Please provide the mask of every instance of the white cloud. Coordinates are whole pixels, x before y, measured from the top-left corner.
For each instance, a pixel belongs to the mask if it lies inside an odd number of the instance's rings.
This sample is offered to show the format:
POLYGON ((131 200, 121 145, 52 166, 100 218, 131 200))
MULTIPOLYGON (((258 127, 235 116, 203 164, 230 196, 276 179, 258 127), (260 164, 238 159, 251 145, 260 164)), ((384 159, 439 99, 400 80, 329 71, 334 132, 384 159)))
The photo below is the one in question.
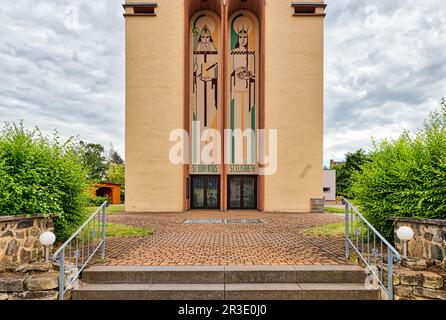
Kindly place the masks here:
POLYGON ((364 1, 350 0, 340 1, 328 1, 326 24, 326 86, 325 107, 326 111, 325 126, 325 164, 331 159, 342 160, 345 153, 370 146, 372 135, 376 140, 397 137, 403 129, 416 130, 421 127, 424 119, 432 109, 438 108, 441 97, 446 95, 446 82, 444 78, 446 70, 446 57, 444 50, 446 43, 446 7, 441 0, 418 1, 398 0, 390 1, 380 0, 364 1))
MULTIPOLYGON (((30 127, 36 125, 49 134, 56 127, 63 136, 79 135, 83 140, 100 143, 107 147, 112 143, 122 154, 124 150, 124 23, 121 0, 76 0, 40 1, 16 0, 0 7, 0 107, 0 122, 25 120, 25 124, 30 127)), ((438 105, 440 98, 446 95, 446 82, 443 78, 446 71, 446 7, 441 0, 327 0, 326 34, 325 161, 332 159, 341 160, 346 152, 370 146, 370 137, 381 138, 398 136, 403 128, 413 130, 420 127, 425 116, 438 105)))

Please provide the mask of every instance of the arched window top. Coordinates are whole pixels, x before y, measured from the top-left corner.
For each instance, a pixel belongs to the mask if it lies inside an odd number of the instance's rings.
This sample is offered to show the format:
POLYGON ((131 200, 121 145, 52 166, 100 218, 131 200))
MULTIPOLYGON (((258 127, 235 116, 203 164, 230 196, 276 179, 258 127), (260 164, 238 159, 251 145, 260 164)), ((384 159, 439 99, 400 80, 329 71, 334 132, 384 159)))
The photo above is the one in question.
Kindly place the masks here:
POLYGON ((265 5, 265 0, 248 0, 250 1, 242 0, 226 0, 228 9, 228 16, 230 16, 235 12, 242 9, 251 11, 254 15, 256 15, 259 20, 262 20, 263 16, 263 13, 265 5))
POLYGON ((189 19, 190 18, 195 15, 196 15, 197 12, 205 10, 211 11, 218 15, 220 17, 222 17, 223 0, 214 0, 210 1, 206 0, 185 0, 185 9, 188 14, 189 19))

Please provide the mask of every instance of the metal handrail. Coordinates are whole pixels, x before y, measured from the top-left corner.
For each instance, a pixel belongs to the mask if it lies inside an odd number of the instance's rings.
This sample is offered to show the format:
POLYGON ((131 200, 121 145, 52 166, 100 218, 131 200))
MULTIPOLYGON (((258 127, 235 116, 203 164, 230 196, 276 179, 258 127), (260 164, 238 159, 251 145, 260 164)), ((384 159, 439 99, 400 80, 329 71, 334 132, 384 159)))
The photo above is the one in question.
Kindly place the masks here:
POLYGON ((88 264, 99 249, 101 247, 101 259, 105 258, 106 219, 106 210, 108 203, 106 200, 78 229, 53 255, 53 260, 59 263, 59 300, 64 300, 65 293, 77 280, 81 273, 88 264), (65 280, 65 271, 74 272, 65 280))
POLYGON ((342 199, 345 206, 345 250, 346 258, 350 259, 350 247, 354 249, 364 263, 367 265, 368 269, 379 285, 387 295, 388 300, 393 300, 393 272, 394 262, 401 263, 401 255, 367 220, 347 199, 342 199), (387 265, 385 265, 383 247, 387 246, 387 265), (387 286, 384 280, 384 274, 385 268, 387 273, 387 286), (373 248, 371 252, 371 234, 373 237, 373 248), (367 247, 367 257, 364 250, 365 244, 367 247), (352 231, 354 231, 354 239, 350 237, 352 231), (367 236, 366 243, 364 239, 365 232, 367 236), (377 249, 378 242, 379 244, 377 249))

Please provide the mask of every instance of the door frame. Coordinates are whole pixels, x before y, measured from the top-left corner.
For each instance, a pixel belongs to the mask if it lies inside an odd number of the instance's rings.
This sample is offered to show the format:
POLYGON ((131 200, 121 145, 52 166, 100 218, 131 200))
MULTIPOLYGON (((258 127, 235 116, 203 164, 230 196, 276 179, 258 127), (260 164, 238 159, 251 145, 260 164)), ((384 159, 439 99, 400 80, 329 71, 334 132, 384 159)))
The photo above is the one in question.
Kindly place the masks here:
POLYGON ((227 182, 227 206, 228 210, 258 210, 258 190, 259 176, 255 175, 228 175, 227 182), (243 190, 244 182, 243 180, 243 184, 241 187, 241 192, 240 196, 241 202, 242 207, 235 208, 230 206, 230 184, 231 186, 230 179, 233 177, 238 177, 243 179, 248 177, 253 178, 254 178, 255 181, 254 190, 255 206, 246 208, 243 205, 243 190))
POLYGON ((190 175, 190 181, 191 185, 190 192, 190 206, 191 210, 220 210, 221 208, 221 200, 220 202, 221 194, 221 176, 219 175, 190 175), (205 179, 205 185, 207 185, 207 178, 211 178, 209 177, 216 178, 217 178, 218 182, 217 183, 217 201, 218 207, 214 208, 207 208, 207 188, 204 188, 204 207, 202 208, 193 206, 193 200, 194 182, 197 178, 201 178, 205 179))

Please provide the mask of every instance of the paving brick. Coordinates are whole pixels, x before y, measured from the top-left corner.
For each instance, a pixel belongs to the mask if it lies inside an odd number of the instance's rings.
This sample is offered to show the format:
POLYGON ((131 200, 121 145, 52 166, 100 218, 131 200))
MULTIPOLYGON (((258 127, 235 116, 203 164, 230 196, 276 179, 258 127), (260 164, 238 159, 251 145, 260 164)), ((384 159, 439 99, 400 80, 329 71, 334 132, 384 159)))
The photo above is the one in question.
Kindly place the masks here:
POLYGON ((113 266, 131 265, 150 266, 208 266, 213 265, 226 266, 249 265, 344 265, 350 263, 343 258, 344 252, 344 241, 342 237, 315 237, 304 235, 299 231, 314 226, 338 223, 343 221, 343 217, 331 214, 306 214, 246 212, 207 212, 194 211, 182 213, 125 213, 112 215, 108 218, 110 222, 152 228, 155 232, 147 237, 113 238, 107 238, 107 260, 101 264, 113 266), (208 224, 204 225, 196 224, 188 225, 181 223, 186 219, 263 219, 267 224, 208 224))

